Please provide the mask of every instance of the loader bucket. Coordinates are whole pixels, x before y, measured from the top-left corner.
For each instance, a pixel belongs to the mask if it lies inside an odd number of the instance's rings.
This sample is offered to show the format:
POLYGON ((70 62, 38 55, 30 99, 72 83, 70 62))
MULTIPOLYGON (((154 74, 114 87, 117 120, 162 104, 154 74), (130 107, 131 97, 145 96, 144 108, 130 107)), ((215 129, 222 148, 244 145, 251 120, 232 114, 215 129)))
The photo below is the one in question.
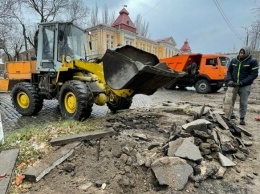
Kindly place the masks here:
POLYGON ((132 89, 134 92, 134 94, 141 94, 150 95, 154 93, 157 89, 163 86, 167 83, 177 78, 185 75, 185 72, 178 72, 168 68, 166 63, 159 63, 159 59, 154 55, 150 53, 143 51, 132 46, 127 45, 122 47, 117 48, 114 50, 108 49, 102 59, 103 63, 104 73, 105 80, 109 87, 116 90, 125 89, 132 89))

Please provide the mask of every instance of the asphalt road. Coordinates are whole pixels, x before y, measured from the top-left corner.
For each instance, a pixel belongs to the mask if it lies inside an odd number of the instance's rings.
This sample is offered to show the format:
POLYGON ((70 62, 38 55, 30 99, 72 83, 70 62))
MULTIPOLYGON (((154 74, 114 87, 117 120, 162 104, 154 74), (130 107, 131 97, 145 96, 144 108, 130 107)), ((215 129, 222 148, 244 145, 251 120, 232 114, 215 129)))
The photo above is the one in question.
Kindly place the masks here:
MULTIPOLYGON (((55 122, 63 119, 58 109, 58 104, 57 100, 45 100, 44 105, 41 111, 35 116, 23 116, 18 113, 13 107, 9 93, 0 93, 0 110, 2 117, 2 121, 4 132, 8 132, 16 130, 25 126, 29 124, 37 124, 42 125, 40 124, 55 122)), ((174 102, 178 101, 196 94, 196 93, 192 87, 186 90, 168 90, 161 88, 157 92, 150 96, 142 95, 136 95, 133 100, 132 106, 129 108, 134 109, 132 108, 150 107, 154 105, 159 104, 165 101, 169 101, 174 102)), ((100 106, 94 105, 92 113, 90 118, 102 117, 110 113, 109 109, 105 106, 100 106)))

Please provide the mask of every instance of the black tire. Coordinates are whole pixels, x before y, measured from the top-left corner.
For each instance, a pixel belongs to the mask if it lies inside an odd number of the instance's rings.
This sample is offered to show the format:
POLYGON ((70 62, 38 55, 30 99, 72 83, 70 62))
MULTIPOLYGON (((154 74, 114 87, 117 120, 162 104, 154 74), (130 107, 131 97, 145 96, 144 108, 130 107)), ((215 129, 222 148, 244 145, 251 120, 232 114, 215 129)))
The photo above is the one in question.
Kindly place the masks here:
POLYGON ((58 100, 59 102, 59 108, 61 113, 63 117, 76 120, 83 121, 89 117, 91 115, 93 103, 93 99, 92 94, 86 85, 86 84, 80 81, 75 80, 71 80, 66 82, 65 83, 61 88, 58 100))
POLYGON ((195 62, 191 64, 191 69, 190 74, 192 75, 196 75, 198 71, 198 66, 195 62))
POLYGON ((194 62, 192 63, 187 66, 187 70, 188 74, 192 75, 196 75, 198 71, 198 65, 194 62))
POLYGON ((108 101, 107 104, 108 108, 112 111, 110 112, 116 113, 116 111, 121 110, 128 109, 130 108, 132 103, 132 99, 131 97, 127 98, 119 97, 118 95, 117 99, 114 99, 112 103, 112 101, 108 101))
POLYGON ((195 88, 197 92, 202 94, 206 94, 211 92, 211 87, 209 81, 208 81, 204 79, 200 79, 202 80, 198 80, 195 85, 195 88))
POLYGON ((31 116, 35 115, 42 109, 43 105, 43 100, 39 92, 39 89, 30 83, 28 82, 20 82, 13 87, 11 94, 12 103, 14 107, 21 115, 26 116, 31 116))
POLYGON ((211 92, 214 93, 218 91, 220 88, 221 90, 221 86, 211 86, 211 92))

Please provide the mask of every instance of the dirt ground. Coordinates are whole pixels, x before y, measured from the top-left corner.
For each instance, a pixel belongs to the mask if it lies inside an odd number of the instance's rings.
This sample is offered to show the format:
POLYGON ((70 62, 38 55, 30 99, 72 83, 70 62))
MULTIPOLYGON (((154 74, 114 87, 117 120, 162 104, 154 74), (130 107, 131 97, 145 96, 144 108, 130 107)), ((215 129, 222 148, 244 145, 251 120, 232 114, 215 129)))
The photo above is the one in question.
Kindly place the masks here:
MULTIPOLYGON (((255 117, 260 115, 260 80, 258 80, 250 97, 249 108, 246 120, 247 124, 243 128, 253 134, 253 137, 249 137, 242 134, 242 139, 246 141, 252 141, 253 145, 248 147, 249 155, 246 155, 245 160, 231 159, 236 163, 236 167, 228 167, 222 179, 208 178, 197 185, 190 179, 183 190, 165 186, 160 186, 150 166, 155 159, 161 157, 165 154, 161 148, 162 144, 168 140, 174 125, 178 128, 194 117, 184 109, 195 110, 200 110, 203 105, 209 106, 212 110, 222 110, 222 100, 225 92, 205 95, 197 94, 186 98, 179 102, 173 102, 187 107, 182 110, 176 109, 166 106, 168 102, 162 102, 161 106, 150 108, 142 108, 124 111, 116 114, 109 114, 101 120, 100 124, 104 126, 104 129, 114 129, 116 134, 112 137, 103 138, 100 142, 100 148, 97 140, 83 142, 75 149, 74 154, 61 164, 54 169, 37 183, 24 182, 21 186, 21 193, 42 194, 90 193, 93 194, 103 193, 107 194, 134 193, 142 194, 163 193, 176 193, 227 194, 231 193, 244 194, 259 193, 260 183, 260 151, 259 147, 260 137, 259 127, 260 121, 255 121, 255 117), (137 155, 142 155, 145 159, 145 165, 140 165, 137 155), (151 145, 157 145, 152 148, 151 145)), ((237 113, 238 107, 238 103, 235 104, 235 113, 237 113)), ((237 124, 239 120, 234 120, 237 124)))

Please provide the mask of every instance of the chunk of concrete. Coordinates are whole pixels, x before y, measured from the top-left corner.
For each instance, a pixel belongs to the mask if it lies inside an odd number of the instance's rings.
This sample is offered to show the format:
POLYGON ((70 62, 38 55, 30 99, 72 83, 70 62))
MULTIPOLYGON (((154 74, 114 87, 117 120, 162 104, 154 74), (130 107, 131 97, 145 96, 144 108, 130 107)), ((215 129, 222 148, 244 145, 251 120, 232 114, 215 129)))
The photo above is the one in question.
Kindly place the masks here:
POLYGON ((174 157, 176 155, 174 155, 178 148, 183 142, 184 139, 183 138, 179 138, 174 141, 169 142, 169 146, 167 155, 170 157, 174 157))
POLYGON ((10 150, 6 150, 1 152, 0 155, 0 174, 2 177, 0 180, 0 194, 6 194, 8 190, 12 176, 13 172, 16 162, 19 153, 19 149, 12 149, 10 150))
POLYGON ((193 130, 198 130, 207 129, 207 125, 211 124, 211 122, 205 119, 199 119, 195 120, 186 124, 182 125, 182 127, 185 131, 189 133, 193 130))
POLYGON ((174 154, 174 156, 180 157, 186 159, 187 159, 198 162, 202 160, 203 158, 200 151, 198 147, 192 143, 191 143, 189 139, 185 138, 180 146, 179 146, 174 154))
POLYGON ((228 158, 222 154, 223 153, 218 152, 218 157, 220 162, 222 166, 226 167, 235 166, 236 164, 228 158))
POLYGON ((25 173, 24 174, 26 179, 33 182, 37 182, 54 168, 65 160, 74 153, 74 148, 80 144, 80 142, 73 142, 62 147, 53 153, 48 155, 49 156, 45 158, 38 163, 34 166, 29 167, 25 173))
POLYGON ((184 188, 188 181, 188 177, 193 173, 193 168, 184 160, 180 158, 176 157, 163 157, 154 161, 151 166, 154 173, 160 185, 167 185, 178 190, 182 190, 184 188))
POLYGON ((230 119, 231 116, 234 108, 234 105, 235 103, 238 90, 238 87, 228 87, 225 94, 224 99, 223 106, 223 110, 225 114, 225 117, 228 119, 230 119))

